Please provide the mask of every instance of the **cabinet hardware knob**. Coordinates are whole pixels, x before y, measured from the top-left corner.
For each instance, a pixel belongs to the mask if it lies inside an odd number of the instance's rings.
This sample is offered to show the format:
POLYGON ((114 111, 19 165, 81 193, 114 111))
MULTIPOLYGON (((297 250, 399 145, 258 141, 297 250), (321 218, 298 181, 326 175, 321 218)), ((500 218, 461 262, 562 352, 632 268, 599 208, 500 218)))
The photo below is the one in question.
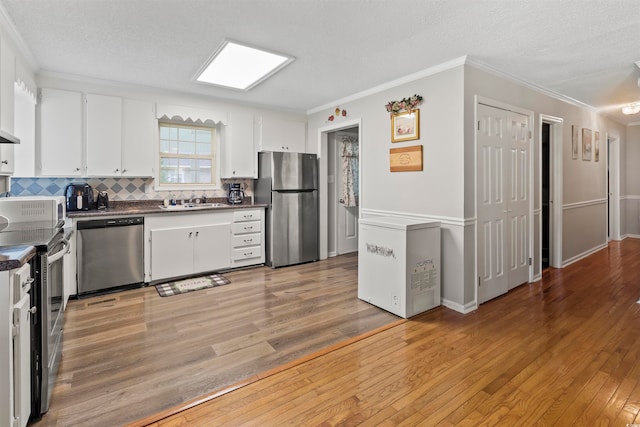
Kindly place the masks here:
POLYGON ((114 172, 119 172, 119 170, 117 167, 114 172))
POLYGON ((199 231, 196 232, 196 237, 198 237, 199 233, 199 231))
POLYGON ((8 165, 8 160, 4 160, 3 159, 2 164, 8 165))
POLYGON ((125 173, 127 170, 128 169, 122 169, 122 173, 125 173))
POLYGON ((188 238, 189 236, 189 238, 192 237, 193 233, 194 232, 189 232, 188 238))
POLYGON ((76 167, 74 171, 77 171, 75 172, 80 171, 80 168, 77 167, 77 169, 76 167))
POLYGON ((248 256, 252 255, 252 252, 248 252, 250 253, 244 253, 244 256, 248 256))

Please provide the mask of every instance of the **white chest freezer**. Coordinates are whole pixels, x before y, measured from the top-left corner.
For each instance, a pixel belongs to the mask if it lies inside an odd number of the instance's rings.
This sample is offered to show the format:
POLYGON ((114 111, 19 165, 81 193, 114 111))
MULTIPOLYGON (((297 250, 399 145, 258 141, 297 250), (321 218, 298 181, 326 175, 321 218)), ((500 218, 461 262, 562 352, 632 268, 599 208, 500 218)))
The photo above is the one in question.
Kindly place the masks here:
POLYGON ((410 317, 440 305, 441 292, 440 277, 440 223, 393 217, 362 218, 359 222, 358 287, 358 298, 404 318, 410 317))

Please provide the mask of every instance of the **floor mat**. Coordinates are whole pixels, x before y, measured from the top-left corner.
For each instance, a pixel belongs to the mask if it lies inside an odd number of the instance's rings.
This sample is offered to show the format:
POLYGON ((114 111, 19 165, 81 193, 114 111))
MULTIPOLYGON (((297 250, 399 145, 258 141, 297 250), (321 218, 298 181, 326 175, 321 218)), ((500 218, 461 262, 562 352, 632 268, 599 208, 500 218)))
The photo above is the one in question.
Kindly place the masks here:
POLYGON ((156 285, 156 289, 161 297, 171 296, 180 294, 214 287, 228 284, 231 282, 220 274, 213 274, 211 275, 203 276, 165 283, 156 285))

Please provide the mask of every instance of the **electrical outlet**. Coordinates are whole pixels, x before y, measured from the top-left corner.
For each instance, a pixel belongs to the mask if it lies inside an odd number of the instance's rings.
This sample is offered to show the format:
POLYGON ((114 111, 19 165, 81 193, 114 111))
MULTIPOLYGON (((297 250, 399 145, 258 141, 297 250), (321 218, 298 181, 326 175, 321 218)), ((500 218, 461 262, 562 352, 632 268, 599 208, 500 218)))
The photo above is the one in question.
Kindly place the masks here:
POLYGON ((395 306, 399 306, 399 300, 398 296, 396 296, 394 295, 392 300, 392 304, 395 306))

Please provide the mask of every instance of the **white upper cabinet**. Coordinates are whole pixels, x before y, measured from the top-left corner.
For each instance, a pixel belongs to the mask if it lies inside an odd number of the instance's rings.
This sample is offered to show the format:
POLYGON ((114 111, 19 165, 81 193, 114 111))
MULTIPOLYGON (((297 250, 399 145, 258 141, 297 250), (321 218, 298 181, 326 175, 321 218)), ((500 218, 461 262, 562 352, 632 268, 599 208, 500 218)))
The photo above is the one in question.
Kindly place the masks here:
MULTIPOLYGON (((15 70, 15 55, 11 48, 7 43, 3 37, 0 41, 0 129, 13 135, 14 131, 14 92, 15 70)), ((9 175, 13 173, 15 169, 14 160, 14 144, 0 144, 0 175, 9 175)))
POLYGON ((86 103, 87 113, 87 175, 94 176, 152 176, 154 127, 153 103, 148 102, 125 99, 119 97, 88 94, 86 103))
POLYGON ((40 175, 47 176, 58 176, 69 177, 82 176, 83 172, 82 131, 82 93, 71 91, 42 88, 40 92, 40 175))
POLYGON ((122 176, 136 176, 140 177, 153 176, 153 170, 155 155, 154 150, 156 138, 156 122, 154 104, 150 102, 126 99, 123 99, 123 125, 122 148, 122 176))
POLYGON ((305 152, 306 146, 306 122, 288 120, 272 117, 262 116, 256 122, 256 136, 258 139, 258 151, 278 151, 305 152))
POLYGON ((120 176, 121 172, 122 121, 122 98, 110 96, 88 94, 86 98, 87 142, 87 175, 94 176, 120 176))
POLYGON ((225 138, 221 145, 221 167, 220 178, 257 178, 257 153, 255 148, 254 127, 254 117, 252 113, 248 112, 234 112, 230 114, 229 124, 226 127, 225 138))

